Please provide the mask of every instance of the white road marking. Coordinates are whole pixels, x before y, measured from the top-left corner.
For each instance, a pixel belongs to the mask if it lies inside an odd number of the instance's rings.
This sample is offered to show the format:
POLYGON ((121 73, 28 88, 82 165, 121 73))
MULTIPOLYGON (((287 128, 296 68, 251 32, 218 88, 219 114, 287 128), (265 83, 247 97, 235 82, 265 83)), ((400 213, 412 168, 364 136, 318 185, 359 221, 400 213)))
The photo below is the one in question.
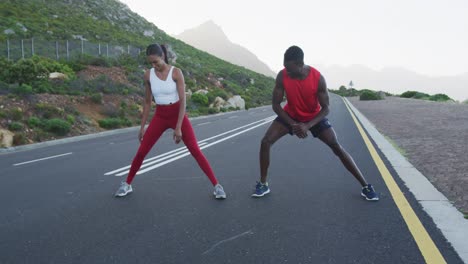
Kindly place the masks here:
POLYGON ((199 126, 210 124, 212 122, 206 122, 202 123, 196 125, 199 126))
POLYGON ((39 159, 29 161, 13 164, 13 166, 18 166, 22 165, 36 162, 46 160, 55 158, 63 156, 70 155, 73 153, 71 152, 69 153, 68 153, 52 156, 39 159))
MULTIPOLYGON (((187 151, 187 149, 185 146, 176 149, 159 155, 145 160, 144 163, 146 163, 155 160, 159 161, 160 160, 164 160, 166 159, 174 156, 174 154, 180 154, 187 151)), ((116 170, 105 173, 104 175, 109 175, 125 170, 127 170, 126 173, 128 173, 128 170, 131 166, 132 165, 128 165, 128 166, 117 169, 116 170)), ((207 144, 207 143, 202 142, 198 145, 201 146, 207 144)), ((143 164, 142 167, 146 165, 144 164, 143 164)), ((120 175, 115 175, 118 176, 120 175)))
MULTIPOLYGON (((274 119, 274 115, 269 117, 265 118, 237 128, 231 130, 211 137, 198 142, 200 149, 203 149, 222 142, 236 136, 246 132, 270 122, 274 119), (244 128, 248 126, 249 128, 233 134, 226 137, 210 143, 205 142, 222 136, 244 128), (258 125, 251 126, 255 124, 258 125)), ((157 168, 174 161, 184 157, 190 155, 190 154, 185 146, 180 148, 179 148, 146 160, 145 160, 137 173, 137 175, 144 173, 157 168)), ((105 175, 110 175, 115 174, 115 176, 122 176, 128 174, 130 165, 124 167, 105 173, 105 175)))
MULTIPOLYGON (((234 134, 221 139, 203 146, 199 149, 204 149, 211 146, 222 142, 236 136, 244 133, 255 128, 265 124, 271 122, 271 120, 259 124, 257 125, 241 131, 234 134)), ((181 155, 175 157, 171 159, 155 165, 148 168, 141 170, 141 169, 137 172, 137 176, 144 173, 162 166, 171 162, 187 156, 191 154, 187 151, 187 152, 181 155)))

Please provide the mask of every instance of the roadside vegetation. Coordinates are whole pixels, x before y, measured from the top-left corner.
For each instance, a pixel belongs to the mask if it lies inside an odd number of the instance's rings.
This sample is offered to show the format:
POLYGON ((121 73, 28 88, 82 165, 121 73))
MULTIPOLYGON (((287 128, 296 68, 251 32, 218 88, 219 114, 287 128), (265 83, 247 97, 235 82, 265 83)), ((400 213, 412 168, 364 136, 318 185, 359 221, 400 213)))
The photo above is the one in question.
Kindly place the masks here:
MULTIPOLYGON (((358 96, 362 101, 373 100, 383 100, 387 96, 395 96, 403 98, 408 98, 426 100, 440 102, 454 102, 454 100, 448 96, 444 94, 437 94, 431 95, 415 91, 407 91, 399 95, 394 95, 386 92, 380 91, 376 91, 365 89, 360 90, 353 88, 347 88, 343 85, 337 90, 328 90, 331 92, 339 95, 345 97, 354 97, 358 96)), ((467 103, 467 100, 462 103, 467 103)))

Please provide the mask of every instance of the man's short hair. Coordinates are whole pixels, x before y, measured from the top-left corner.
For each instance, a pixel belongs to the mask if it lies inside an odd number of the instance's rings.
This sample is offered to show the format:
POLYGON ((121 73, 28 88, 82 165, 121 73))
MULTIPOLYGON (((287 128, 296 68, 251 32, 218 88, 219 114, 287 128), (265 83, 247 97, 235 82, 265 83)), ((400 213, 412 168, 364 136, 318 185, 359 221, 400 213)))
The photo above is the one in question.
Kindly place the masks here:
POLYGON ((304 58, 304 54, 302 50, 302 49, 297 46, 290 46, 286 51, 284 55, 284 61, 294 61, 303 62, 304 58))

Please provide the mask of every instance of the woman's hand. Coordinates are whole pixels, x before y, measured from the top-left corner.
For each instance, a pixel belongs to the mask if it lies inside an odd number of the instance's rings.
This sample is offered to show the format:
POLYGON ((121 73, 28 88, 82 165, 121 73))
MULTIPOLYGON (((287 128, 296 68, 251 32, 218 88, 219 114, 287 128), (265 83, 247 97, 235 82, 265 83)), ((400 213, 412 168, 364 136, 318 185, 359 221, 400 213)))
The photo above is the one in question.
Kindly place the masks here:
POLYGON ((145 131, 143 127, 142 129, 140 129, 139 133, 138 138, 140 142, 141 143, 143 139, 145 131))
POLYGON ((176 128, 174 131, 173 138, 176 144, 178 144, 182 139, 182 132, 180 128, 176 128))

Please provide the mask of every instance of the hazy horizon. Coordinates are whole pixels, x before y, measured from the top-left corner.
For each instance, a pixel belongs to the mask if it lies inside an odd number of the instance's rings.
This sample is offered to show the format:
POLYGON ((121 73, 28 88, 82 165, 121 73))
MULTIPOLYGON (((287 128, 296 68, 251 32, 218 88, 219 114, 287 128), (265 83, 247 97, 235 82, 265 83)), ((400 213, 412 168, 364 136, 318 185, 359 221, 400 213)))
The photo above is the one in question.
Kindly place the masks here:
MULTIPOLYGON (((427 1, 418 0, 408 1, 399 0, 384 1, 359 0, 355 1, 333 0, 325 2, 312 0, 289 1, 289 10, 282 0, 222 2, 222 6, 218 1, 210 0, 191 1, 183 0, 173 0, 170 7, 163 7, 160 3, 144 0, 120 0, 132 10, 156 25, 162 30, 173 36, 211 20, 219 25, 230 41, 245 47, 276 72, 282 68, 282 59, 285 49, 292 45, 298 45, 305 51, 305 64, 318 65, 328 68, 335 66, 346 67, 361 65, 378 72, 390 68, 399 68, 430 78, 456 77, 468 75, 468 35, 465 31, 468 27, 468 1, 457 0, 446 2, 433 0, 427 1)), ((462 100, 468 98, 468 83, 466 83, 467 91, 462 100)))

